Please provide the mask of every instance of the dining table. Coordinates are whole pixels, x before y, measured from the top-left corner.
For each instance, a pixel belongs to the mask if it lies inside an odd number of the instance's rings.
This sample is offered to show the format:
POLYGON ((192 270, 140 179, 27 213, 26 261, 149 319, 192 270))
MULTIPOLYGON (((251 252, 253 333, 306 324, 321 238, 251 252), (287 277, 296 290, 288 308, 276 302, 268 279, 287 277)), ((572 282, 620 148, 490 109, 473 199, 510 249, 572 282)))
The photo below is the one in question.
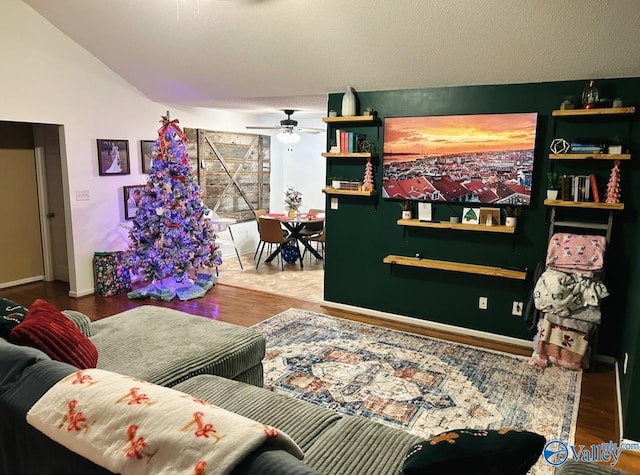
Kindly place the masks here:
MULTIPOLYGON (((298 243, 302 244, 305 249, 318 259, 323 259, 323 257, 300 233, 306 225, 313 223, 323 223, 325 219, 324 213, 316 214, 302 213, 298 213, 294 218, 282 213, 269 213, 261 217, 266 218, 279 220, 284 229, 290 233, 290 237, 298 243)), ((271 255, 267 258, 265 262, 270 262, 282 251, 282 244, 280 244, 271 255)), ((302 259, 300 261, 302 268, 303 266, 302 259)))

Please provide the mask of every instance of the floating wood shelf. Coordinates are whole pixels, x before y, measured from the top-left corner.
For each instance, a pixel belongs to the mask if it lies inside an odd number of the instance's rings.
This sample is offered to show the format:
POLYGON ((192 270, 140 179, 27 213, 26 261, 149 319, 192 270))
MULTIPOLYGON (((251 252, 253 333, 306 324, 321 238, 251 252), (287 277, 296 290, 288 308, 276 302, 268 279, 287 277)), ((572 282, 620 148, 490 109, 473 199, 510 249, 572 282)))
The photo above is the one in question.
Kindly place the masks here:
POLYGON ((579 208, 591 209, 614 210, 624 210, 624 203, 587 202, 571 201, 556 200, 544 199, 544 206, 558 207, 579 208))
POLYGON ((631 114, 635 113, 635 107, 619 107, 617 108, 606 108, 582 109, 556 110, 552 111, 552 116, 591 116, 600 115, 631 114))
POLYGON ((323 188, 322 192, 329 195, 342 195, 365 196, 372 196, 376 195, 376 190, 369 191, 343 190, 332 188, 323 188))
POLYGON ((355 123, 359 122, 368 123, 372 123, 379 122, 379 116, 369 115, 367 116, 350 116, 330 117, 326 117, 322 118, 323 122, 328 123, 355 123))
POLYGON ((591 159, 598 160, 631 160, 631 154, 573 154, 549 154, 548 159, 556 159, 567 160, 574 159, 579 160, 591 159))
POLYGON ((488 226, 479 224, 453 223, 445 221, 439 222, 423 222, 416 219, 398 219, 397 224, 401 226, 420 227, 459 230, 485 232, 504 233, 511 234, 515 233, 515 227, 509 227, 501 225, 493 226, 488 226))
POLYGON ((375 154, 363 152, 351 153, 338 153, 324 152, 321 154, 323 157, 334 158, 374 158, 375 154))
POLYGON ((497 267, 438 260, 426 259, 396 255, 388 255, 383 260, 384 263, 406 266, 426 268, 450 271, 491 276, 520 280, 525 280, 527 275, 526 271, 506 269, 497 267))

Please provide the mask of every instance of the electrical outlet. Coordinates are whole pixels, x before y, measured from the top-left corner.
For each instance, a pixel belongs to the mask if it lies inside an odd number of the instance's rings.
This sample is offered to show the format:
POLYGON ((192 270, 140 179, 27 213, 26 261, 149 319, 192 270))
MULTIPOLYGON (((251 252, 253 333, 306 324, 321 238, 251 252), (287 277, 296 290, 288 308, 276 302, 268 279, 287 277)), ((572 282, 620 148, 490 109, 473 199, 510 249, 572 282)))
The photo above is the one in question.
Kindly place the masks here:
POLYGON ((512 304, 512 315, 517 316, 522 316, 523 308, 523 302, 513 301, 512 304))
POLYGON ((86 201, 90 200, 90 191, 88 190, 76 190, 75 195, 76 193, 76 201, 86 201))
POLYGON ((479 300, 478 305, 479 309, 481 309, 486 310, 488 307, 488 301, 487 297, 480 297, 479 300))
POLYGON ((338 208, 338 198, 336 197, 332 197, 330 201, 330 209, 335 210, 339 209, 338 208))

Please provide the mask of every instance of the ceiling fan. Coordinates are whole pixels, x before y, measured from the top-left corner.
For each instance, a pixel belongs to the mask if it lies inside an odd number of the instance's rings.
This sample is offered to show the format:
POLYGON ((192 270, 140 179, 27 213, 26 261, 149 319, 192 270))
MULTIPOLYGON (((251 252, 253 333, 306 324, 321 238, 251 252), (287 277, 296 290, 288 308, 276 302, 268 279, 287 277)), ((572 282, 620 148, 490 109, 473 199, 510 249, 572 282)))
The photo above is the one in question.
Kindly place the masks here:
POLYGON ((289 109, 284 109, 283 111, 287 117, 287 118, 280 121, 280 125, 276 126, 247 126, 246 129, 275 130, 279 130, 277 138, 280 142, 288 144, 298 143, 300 141, 300 137, 299 133, 307 133, 316 134, 324 131, 324 129, 318 128, 306 128, 298 127, 298 121, 291 119, 291 115, 296 111, 289 109))

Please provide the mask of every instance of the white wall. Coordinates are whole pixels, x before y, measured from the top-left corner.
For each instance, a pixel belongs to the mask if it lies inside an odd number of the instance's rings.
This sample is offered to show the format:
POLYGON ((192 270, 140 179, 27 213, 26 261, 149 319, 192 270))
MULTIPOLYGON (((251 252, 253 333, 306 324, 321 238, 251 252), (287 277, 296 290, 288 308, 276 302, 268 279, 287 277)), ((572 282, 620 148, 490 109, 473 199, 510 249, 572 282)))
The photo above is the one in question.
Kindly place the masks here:
MULTIPOLYGON (((326 148, 326 132, 315 134, 303 134, 299 143, 292 146, 280 144, 277 140, 274 133, 271 138, 271 145, 270 212, 285 212, 284 192, 290 186, 297 188, 303 194, 302 211, 312 208, 325 209, 325 196, 321 191, 325 184, 326 159, 320 155, 326 148)), ((258 240, 255 222, 233 225, 232 231, 240 254, 254 253, 258 240)), ((321 118, 315 118, 297 119, 300 127, 311 128, 325 128, 321 118)), ((223 261, 229 259, 236 259, 233 247, 229 244, 221 247, 223 254, 223 261)), ((270 116, 262 121, 266 124, 273 125, 282 119, 282 114, 270 116)), ((226 232, 220 236, 225 240, 230 241, 229 236, 226 232)))
MULTIPOLYGON (((151 101, 67 37, 19 0, 4 0, 0 19, 0 39, 3 45, 2 73, 0 77, 0 120, 35 123, 59 124, 64 126, 64 140, 62 144, 63 188, 65 198, 68 250, 70 261, 70 295, 79 296, 94 292, 92 258, 95 251, 125 249, 127 240, 127 231, 123 226, 122 186, 144 183, 147 175, 141 175, 141 160, 139 154, 139 139, 155 139, 160 117, 169 109, 172 118, 178 118, 182 127, 244 132, 247 124, 260 124, 263 119, 232 112, 208 109, 179 107, 151 101), (129 140, 132 175, 98 176, 97 138, 129 140), (90 201, 75 201, 76 190, 89 190, 90 201)), ((288 170, 280 162, 289 160, 275 146, 272 151, 273 169, 288 170)), ((250 239, 249 234, 256 227, 253 222, 238 227, 240 237, 250 239)), ((276 181, 271 193, 282 195, 282 190, 278 193, 276 181)), ((324 143, 313 155, 318 155, 324 148, 324 143)))

